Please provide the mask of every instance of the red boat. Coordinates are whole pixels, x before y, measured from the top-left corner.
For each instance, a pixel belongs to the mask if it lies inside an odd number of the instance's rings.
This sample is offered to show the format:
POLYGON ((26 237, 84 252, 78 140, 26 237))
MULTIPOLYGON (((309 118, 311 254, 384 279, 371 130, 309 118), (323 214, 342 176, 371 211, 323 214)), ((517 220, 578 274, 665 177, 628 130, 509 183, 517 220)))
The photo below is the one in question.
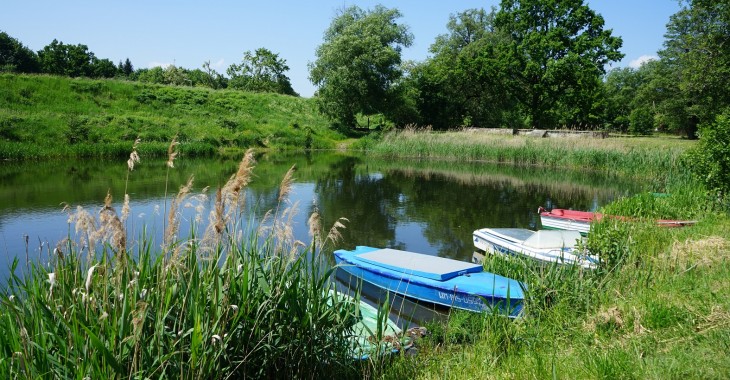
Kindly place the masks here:
MULTIPOLYGON (((540 215, 542 225, 544 229, 574 230, 579 231, 583 235, 587 234, 590 228, 590 223, 594 221, 599 221, 605 216, 601 213, 571 210, 565 209, 553 209, 549 212, 542 207, 539 207, 538 212, 540 215)), ((661 219, 656 221, 657 225, 664 227, 680 227, 695 224, 697 221, 661 219)), ((609 216, 612 218, 623 220, 631 220, 631 218, 618 216, 609 216)))

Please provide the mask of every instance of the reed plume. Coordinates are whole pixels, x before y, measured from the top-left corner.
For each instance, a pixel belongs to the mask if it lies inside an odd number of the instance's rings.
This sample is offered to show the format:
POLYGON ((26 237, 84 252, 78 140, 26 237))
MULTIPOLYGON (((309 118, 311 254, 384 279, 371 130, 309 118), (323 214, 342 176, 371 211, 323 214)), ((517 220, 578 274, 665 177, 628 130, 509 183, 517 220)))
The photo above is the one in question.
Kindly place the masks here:
POLYGON ((179 226, 178 207, 185 199, 192 189, 194 178, 191 174, 187 183, 181 187, 176 197, 172 199, 169 212, 167 218, 167 226, 165 231, 164 244, 165 247, 170 248, 177 235, 179 226))
POLYGON ((313 247, 315 247, 317 240, 321 240, 322 227, 321 224, 321 218, 319 213, 316 207, 310 216, 307 222, 309 229, 309 234, 312 240, 313 247))
POLYGON ((281 185, 280 183, 278 202, 281 203, 291 193, 293 181, 294 180, 293 176, 295 169, 295 165, 293 165, 287 172, 282 180, 281 185))
POLYGON ((132 149, 132 151, 127 162, 129 172, 134 170, 135 163, 139 163, 140 162, 140 158, 137 151, 137 147, 140 142, 141 142, 140 138, 137 138, 134 142, 132 149))
MULTIPOLYGON (((167 169, 165 179, 164 204, 165 210, 164 208, 164 213, 167 214, 167 197, 169 178, 169 169, 174 167, 174 161, 177 155, 175 148, 178 144, 177 139, 177 135, 175 135, 172 140, 168 148, 168 154, 167 169)), ((163 230, 166 231, 168 227, 165 225, 165 221, 163 218, 163 230)))
POLYGON ((212 223, 216 233, 220 235, 223 231, 226 223, 224 205, 222 197, 222 188, 217 188, 216 195, 214 207, 214 217, 212 223))
POLYGON ((346 217, 340 217, 333 225, 329 231, 328 235, 325 239, 325 242, 330 241, 334 245, 336 245, 342 237, 340 230, 347 228, 343 222, 350 222, 346 217))
POLYGON ((98 233, 102 238, 110 243, 117 251, 119 255, 126 251, 126 231, 115 210, 112 205, 112 197, 109 190, 105 199, 105 204, 99 214, 99 218, 100 224, 98 233))
POLYGON ((168 154, 167 166, 170 168, 174 168, 174 161, 178 155, 178 151, 176 149, 177 145, 179 145, 179 142, 177 140, 177 135, 175 135, 172 140, 168 148, 167 154, 168 154))
MULTIPOLYGON (((239 165, 236 173, 232 175, 229 180, 223 188, 223 194, 228 202, 229 206, 235 205, 240 206, 240 198, 241 190, 247 186, 250 183, 255 162, 254 152, 253 149, 248 149, 245 153, 239 165)), ((230 207, 229 212, 233 211, 234 207, 230 207)))

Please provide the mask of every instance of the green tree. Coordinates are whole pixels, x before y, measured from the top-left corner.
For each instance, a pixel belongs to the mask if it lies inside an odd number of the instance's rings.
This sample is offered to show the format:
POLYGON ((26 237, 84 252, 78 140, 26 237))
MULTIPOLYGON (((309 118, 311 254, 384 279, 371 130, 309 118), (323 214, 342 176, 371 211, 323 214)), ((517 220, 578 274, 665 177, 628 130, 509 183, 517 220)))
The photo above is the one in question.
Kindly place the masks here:
POLYGON ((654 117, 652 111, 647 107, 637 107, 632 110, 629 116, 629 124, 630 122, 629 132, 636 135, 648 135, 652 133, 654 126, 654 117))
POLYGON ((89 76, 96 78, 112 78, 116 76, 119 72, 118 68, 114 64, 111 60, 107 59, 98 59, 94 57, 91 64, 90 74, 89 76))
POLYGON ((265 48, 259 48, 253 53, 249 51, 245 52, 241 64, 232 64, 227 70, 228 75, 230 76, 229 85, 232 88, 255 92, 271 92, 289 95, 298 96, 292 87, 289 79, 285 74, 289 69, 284 59, 280 59, 278 55, 265 48))
POLYGON ((0 72, 35 73, 39 71, 39 66, 37 54, 22 44, 16 39, 4 32, 0 32, 0 72))
POLYGON ((675 96, 667 106, 679 121, 678 130, 684 130, 688 138, 695 138, 699 123, 711 123, 720 112, 730 104, 730 94, 727 83, 730 76, 730 0, 686 0, 682 9, 670 18, 665 36, 665 48, 659 53, 671 81, 676 87, 675 96))
POLYGON ((74 77, 86 76, 89 77, 93 76, 93 70, 92 63, 96 56, 89 51, 87 46, 82 44, 75 45, 65 44, 54 39, 51 43, 38 52, 39 60, 42 72, 50 74, 74 77))
POLYGON ((202 66, 205 77, 204 85, 214 89, 218 89, 227 87, 228 83, 227 79, 223 75, 219 74, 216 70, 211 67, 210 61, 206 61, 202 66))
POLYGON ((434 57, 427 60, 414 74, 419 91, 418 108, 423 120, 438 129, 464 125, 499 127, 505 124, 511 124, 512 120, 505 120, 505 114, 515 106, 506 95, 504 69, 500 64, 498 45, 506 42, 507 36, 497 31, 494 26, 495 11, 487 12, 482 9, 472 9, 451 16, 447 26, 449 33, 438 37, 430 49, 434 57))
POLYGON ((511 41, 503 46, 505 62, 501 65, 513 79, 510 84, 511 94, 526 109, 533 127, 550 128, 560 123, 574 124, 590 122, 589 116, 596 112, 591 109, 593 101, 575 104, 576 100, 594 99, 601 87, 599 78, 605 73, 605 64, 619 60, 624 56, 618 51, 622 44, 621 38, 613 36, 611 30, 604 30, 604 18, 593 11, 581 0, 502 0, 501 7, 496 17, 495 26, 510 35, 511 41), (569 116, 559 114, 560 109, 569 116), (567 118, 580 118, 571 120, 567 118))
POLYGON ((118 67, 118 70, 123 76, 128 78, 132 76, 134 72, 134 69, 132 64, 129 58, 126 58, 126 59, 123 64, 120 60, 118 67))
POLYGON ((135 76, 138 81, 147 83, 162 84, 166 84, 164 73, 164 68, 157 66, 156 67, 150 68, 139 69, 135 72, 135 76))
POLYGON ((324 42, 316 50, 316 61, 309 64, 310 80, 318 87, 317 96, 320 110, 329 117, 347 127, 356 126, 356 114, 370 115, 378 113, 391 114, 402 105, 403 99, 401 93, 395 85, 404 73, 401 67, 401 48, 411 46, 413 38, 407 27, 396 22, 402 15, 398 10, 377 6, 372 10, 364 11, 355 5, 346 9, 334 19, 324 35, 324 42))

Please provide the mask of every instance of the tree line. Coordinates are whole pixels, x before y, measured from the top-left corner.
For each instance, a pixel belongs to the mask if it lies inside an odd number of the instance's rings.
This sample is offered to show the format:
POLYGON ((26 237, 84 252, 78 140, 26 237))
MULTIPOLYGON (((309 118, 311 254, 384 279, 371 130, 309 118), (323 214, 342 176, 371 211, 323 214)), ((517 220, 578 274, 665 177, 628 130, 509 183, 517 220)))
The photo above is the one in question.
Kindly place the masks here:
MULTIPOLYGON (((446 34, 437 37, 430 47, 431 56, 421 62, 403 62, 401 52, 412 44, 414 38, 407 25, 400 23, 401 12, 378 5, 368 11, 355 6, 342 9, 333 19, 316 51, 316 60, 309 64, 310 81, 318 87, 315 97, 321 112, 345 128, 358 127, 358 120, 376 115, 391 125, 418 125, 441 129, 469 126, 477 127, 602 129, 635 134, 649 134, 656 130, 679 133, 695 139, 701 125, 711 123, 730 106, 727 80, 730 67, 730 0, 681 0, 681 9, 668 21, 664 45, 657 58, 637 68, 605 69, 612 63, 622 59, 622 39, 605 26, 604 19, 581 0, 502 0, 498 8, 468 10, 450 16, 446 34)), ((215 71, 207 61, 200 69, 190 70, 174 66, 135 70, 129 60, 115 64, 107 59, 99 59, 84 45, 68 45, 55 40, 38 52, 33 52, 5 33, 0 33, 0 71, 108 78, 119 77, 152 83, 226 88, 297 95, 285 73, 289 70, 285 60, 265 48, 245 53, 241 63, 231 65, 224 75, 215 71)))
POLYGON ((245 52, 241 63, 230 65, 227 70, 228 77, 223 75, 212 68, 210 62, 205 62, 200 69, 188 69, 172 65, 164 67, 142 68, 136 69, 128 58, 116 64, 108 59, 100 59, 83 44, 66 44, 55 39, 38 52, 33 51, 5 32, 0 32, 0 72, 26 73, 31 74, 35 73, 75 77, 102 78, 117 78, 156 84, 209 87, 215 89, 230 88, 258 92, 274 92, 289 95, 298 96, 285 73, 289 68, 284 60, 276 54, 265 48, 245 52))
POLYGON ((344 125, 353 125, 358 115, 381 113, 398 125, 413 124, 442 129, 464 126, 484 127, 601 129, 636 134, 649 134, 656 130, 679 133, 695 139, 700 125, 710 124, 730 106, 730 94, 727 80, 730 69, 730 0, 680 0, 681 8, 668 22, 664 45, 657 59, 636 68, 618 68, 606 72, 607 65, 622 59, 622 39, 605 27, 604 19, 581 0, 502 0, 498 9, 471 9, 451 16, 447 26, 448 33, 439 36, 430 48, 431 56, 422 62, 402 62, 400 52, 411 44, 413 37, 406 26, 398 23, 400 11, 379 6, 366 11, 354 6, 343 10, 332 22, 316 52, 317 60, 310 65, 310 78, 318 87, 319 109, 344 125))

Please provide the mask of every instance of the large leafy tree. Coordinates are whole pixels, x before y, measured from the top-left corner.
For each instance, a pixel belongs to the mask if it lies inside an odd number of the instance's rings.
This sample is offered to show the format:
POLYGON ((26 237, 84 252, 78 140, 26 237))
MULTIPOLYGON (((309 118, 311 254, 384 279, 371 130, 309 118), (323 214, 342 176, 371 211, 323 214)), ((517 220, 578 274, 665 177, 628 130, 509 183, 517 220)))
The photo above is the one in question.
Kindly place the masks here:
POLYGON ((504 96, 506 80, 499 56, 498 45, 505 43, 506 35, 497 31, 494 26, 495 11, 487 12, 482 9, 472 9, 451 16, 447 26, 449 33, 438 37, 430 49, 433 57, 425 62, 413 75, 419 89, 418 108, 423 121, 439 129, 462 125, 470 125, 498 127, 510 121, 504 117, 507 111, 513 108, 509 98, 504 96))
POLYGON ((676 98, 676 85, 672 84, 667 74, 665 65, 656 60, 649 60, 636 69, 628 67, 612 69, 606 76, 604 81, 605 93, 605 121, 611 129, 622 132, 630 132, 636 134, 647 134, 652 132, 654 128, 671 129, 671 124, 676 120, 668 106, 672 98, 676 98))
POLYGON ((289 79, 285 74, 289 69, 284 59, 282 59, 276 54, 265 48, 259 48, 253 53, 249 51, 245 52, 242 63, 230 65, 227 71, 230 78, 229 85, 232 88, 255 92, 271 92, 289 95, 299 96, 293 89, 289 79))
POLYGON ((51 43, 43 48, 38 54, 42 72, 50 74, 69 76, 73 77, 86 76, 93 76, 93 68, 92 63, 95 59, 95 55, 89 51, 87 46, 82 44, 75 45, 65 44, 54 39, 51 43))
POLYGON ((510 34, 511 41, 503 46, 505 64, 502 65, 513 80, 510 86, 512 95, 525 109, 531 120, 533 127, 550 128, 562 123, 571 124, 590 122, 597 93, 601 87, 599 78, 605 73, 605 67, 609 62, 620 60, 623 56, 619 50, 622 44, 621 38, 613 36, 611 30, 604 29, 604 18, 585 5, 583 0, 503 0, 494 25, 510 34))
POLYGON ((316 61, 309 65, 311 82, 318 87, 317 96, 320 108, 324 114, 348 127, 355 126, 357 113, 368 115, 378 113, 388 114, 399 108, 403 100, 395 84, 403 75, 401 64, 401 48, 412 45, 413 37, 407 26, 395 22, 402 16, 398 10, 377 6, 372 10, 364 11, 355 5, 346 9, 334 19, 324 35, 324 42, 316 49, 316 61))
POLYGON ((665 36, 665 48, 660 52, 660 56, 673 85, 676 86, 676 97, 663 106, 674 115, 678 122, 677 129, 684 130, 689 138, 695 138, 699 123, 711 123, 724 108, 730 106, 730 93, 727 86, 730 75, 730 0, 686 0, 681 10, 670 18, 665 36))
POLYGON ((39 71, 39 66, 37 54, 22 44, 16 39, 4 32, 0 32, 0 72, 7 71, 7 72, 34 73, 39 71))

